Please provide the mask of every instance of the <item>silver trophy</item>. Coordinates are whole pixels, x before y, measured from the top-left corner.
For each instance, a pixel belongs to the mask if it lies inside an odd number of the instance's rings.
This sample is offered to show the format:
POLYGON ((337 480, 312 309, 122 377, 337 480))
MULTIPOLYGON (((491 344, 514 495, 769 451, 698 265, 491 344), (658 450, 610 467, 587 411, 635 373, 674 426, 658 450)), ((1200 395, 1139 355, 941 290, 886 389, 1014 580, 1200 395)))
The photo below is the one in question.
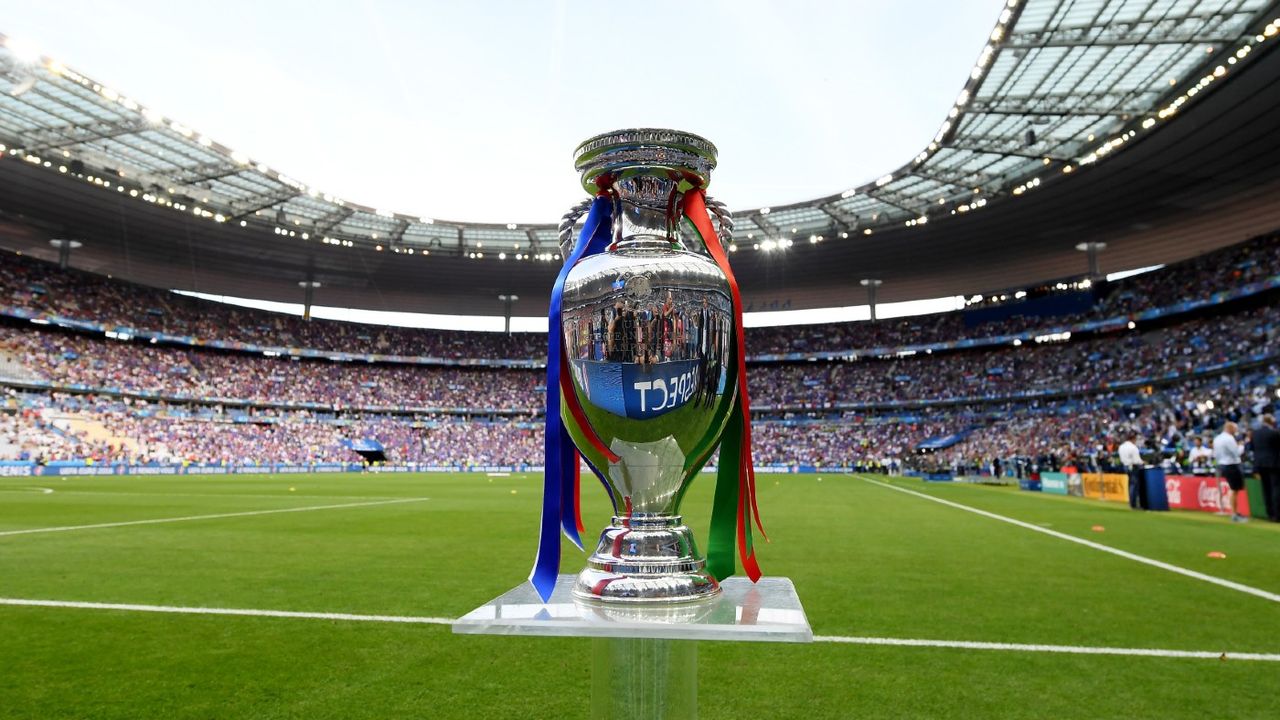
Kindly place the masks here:
MULTIPOLYGON (((697 135, 671 130, 637 129, 602 134, 578 146, 574 161, 588 193, 607 196, 612 202, 612 241, 607 250, 581 259, 564 281, 561 331, 574 394, 582 412, 577 422, 563 409, 564 422, 578 449, 603 478, 617 511, 573 587, 575 596, 593 600, 642 603, 691 601, 721 592, 679 513, 682 497, 721 437, 736 391, 729 374, 735 328, 731 290, 725 274, 707 254, 701 238, 683 218, 681 196, 694 188, 705 188, 716 162, 716 147, 697 135), (614 459, 586 440, 581 418, 614 459)), ((722 227, 730 226, 727 215, 719 205, 714 209, 722 227)))

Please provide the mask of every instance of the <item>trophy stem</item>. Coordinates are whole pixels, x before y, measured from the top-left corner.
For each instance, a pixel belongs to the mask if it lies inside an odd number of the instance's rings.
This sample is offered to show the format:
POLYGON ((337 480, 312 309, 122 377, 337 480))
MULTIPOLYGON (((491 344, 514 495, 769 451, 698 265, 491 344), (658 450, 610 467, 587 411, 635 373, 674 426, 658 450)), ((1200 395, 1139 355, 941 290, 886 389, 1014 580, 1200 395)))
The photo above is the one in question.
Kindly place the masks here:
POLYGON ((597 638, 593 640, 591 718, 627 718, 631 720, 697 720, 697 642, 656 639, 622 638, 597 638))

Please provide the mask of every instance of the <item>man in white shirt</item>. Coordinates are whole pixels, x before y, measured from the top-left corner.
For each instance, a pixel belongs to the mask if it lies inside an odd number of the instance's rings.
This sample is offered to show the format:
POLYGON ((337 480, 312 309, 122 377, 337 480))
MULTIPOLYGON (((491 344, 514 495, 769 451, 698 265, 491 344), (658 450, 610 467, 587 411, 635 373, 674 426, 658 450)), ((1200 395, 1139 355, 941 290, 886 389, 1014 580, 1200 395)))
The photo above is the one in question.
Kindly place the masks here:
POLYGON ((1126 440, 1118 448, 1119 460, 1124 467, 1128 476, 1129 504, 1132 509, 1147 509, 1148 504, 1144 479, 1144 463, 1139 449, 1135 441, 1139 436, 1136 430, 1129 428, 1125 434, 1126 440))
POLYGON ((1193 440, 1193 446, 1190 450, 1188 457, 1188 461, 1193 474, 1211 473, 1209 466, 1213 458, 1213 454, 1212 450, 1204 445, 1201 436, 1196 436, 1193 440))
POLYGON ((1240 464, 1241 460, 1241 450, 1234 436, 1238 429, 1237 423, 1229 421, 1224 424, 1222 432, 1213 439, 1213 454, 1220 475, 1227 481, 1229 489, 1226 507, 1232 514, 1232 521, 1239 523, 1247 522, 1248 518, 1239 512, 1238 508, 1240 495, 1245 486, 1240 464))

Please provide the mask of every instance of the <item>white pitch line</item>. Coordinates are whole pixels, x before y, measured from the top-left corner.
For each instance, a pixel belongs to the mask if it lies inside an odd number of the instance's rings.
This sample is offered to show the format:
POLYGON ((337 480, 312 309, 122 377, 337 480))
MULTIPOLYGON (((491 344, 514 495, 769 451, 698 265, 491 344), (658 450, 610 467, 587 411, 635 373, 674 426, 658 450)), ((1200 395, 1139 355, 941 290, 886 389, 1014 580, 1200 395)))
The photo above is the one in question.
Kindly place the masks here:
POLYGON ((1013 518, 890 484, 862 476, 861 480, 869 483, 1004 522, 1154 567, 1275 602, 1280 603, 1280 594, 1209 575, 1112 547, 1013 518))
POLYGON ((161 518, 80 525, 22 529, 18 530, 0 531, 0 537, 42 533, 61 532, 155 524, 276 514, 374 506, 424 501, 430 498, 408 498, 370 502, 350 503, 316 506, 310 506, 201 515, 167 518, 161 518))
POLYGON ((1270 662, 1280 662, 1280 654, 1177 650, 1145 648, 1101 647, 968 641, 898 638, 870 637, 814 636, 814 642, 824 642, 865 645, 947 648, 1001 651, 1099 655, 1107 655, 1226 660, 1246 660, 1270 662))
MULTIPOLYGON (((264 493, 253 494, 247 493, 184 493, 96 490, 58 489, 58 493, 64 495, 90 495, 151 497, 157 499, 195 497, 206 498, 257 499, 285 499, 290 500, 307 499, 330 500, 383 500, 404 499, 384 496, 323 495, 264 493)), ((0 491, 7 491, 4 487, 0 491)))
POLYGON ((37 607, 126 611, 134 612, 203 615, 265 617, 412 624, 450 625, 455 621, 451 618, 416 616, 377 615, 345 613, 293 611, 235 608, 220 608, 70 601, 0 598, 0 606, 37 607))
MULTIPOLYGON (((1240 660, 1270 662, 1280 662, 1280 654, 1239 652, 1172 650, 1168 649, 1078 646, 878 637, 814 636, 814 641, 824 643, 981 650, 1070 654, 1133 656, 1189 659, 1240 660)), ((383 615, 331 612, 314 612, 233 608, 220 608, 8 598, 0 598, 0 606, 74 609, 193 615, 257 617, 425 625, 451 625, 456 621, 445 617, 383 615)))

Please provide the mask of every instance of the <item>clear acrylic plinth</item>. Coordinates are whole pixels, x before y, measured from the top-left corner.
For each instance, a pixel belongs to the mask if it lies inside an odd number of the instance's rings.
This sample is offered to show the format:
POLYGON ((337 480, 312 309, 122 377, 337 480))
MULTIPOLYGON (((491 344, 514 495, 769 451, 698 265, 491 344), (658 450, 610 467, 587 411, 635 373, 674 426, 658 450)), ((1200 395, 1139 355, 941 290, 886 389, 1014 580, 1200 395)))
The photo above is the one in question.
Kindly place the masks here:
POLYGON ((730 578, 721 583, 721 595, 704 601, 669 605, 643 605, 581 601, 572 596, 576 575, 561 574, 549 602, 543 603, 530 583, 523 583, 453 622, 453 633, 575 637, 593 638, 590 718, 626 718, 630 720, 697 720, 697 640, 811 643, 813 634, 791 580, 781 577, 763 577, 755 584, 744 578, 730 578))
POLYGON ((785 577, 762 577, 756 584, 745 578, 728 578, 721 584, 722 594, 709 600, 682 604, 660 605, 589 602, 574 599, 571 592, 576 576, 561 573, 550 600, 544 604, 530 583, 526 582, 459 618, 452 625, 453 633, 684 640, 789 642, 812 642, 812 632, 793 584, 785 577))

